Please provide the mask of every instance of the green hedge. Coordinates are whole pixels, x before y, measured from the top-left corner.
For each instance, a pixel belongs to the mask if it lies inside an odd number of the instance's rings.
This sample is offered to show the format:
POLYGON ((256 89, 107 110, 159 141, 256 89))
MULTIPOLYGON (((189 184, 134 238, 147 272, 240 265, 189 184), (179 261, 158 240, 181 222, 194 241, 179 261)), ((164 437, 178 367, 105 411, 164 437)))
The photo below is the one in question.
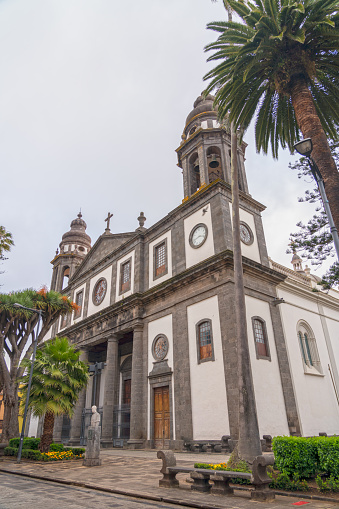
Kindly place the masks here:
MULTIPOLYGON (((25 437, 23 441, 23 449, 39 450, 38 449, 40 441, 40 438, 37 438, 25 437)), ((13 438, 9 440, 9 446, 12 447, 19 448, 20 439, 19 437, 17 438, 13 438)))
POLYGON ((291 476, 296 475, 302 478, 314 476, 319 473, 329 476, 339 476, 339 437, 313 437, 309 438, 303 437, 275 437, 272 444, 275 457, 275 465, 278 470, 291 476))
POLYGON ((73 454, 77 456, 77 455, 81 455, 85 453, 85 448, 79 447, 64 447, 64 451, 69 451, 73 452, 73 454))
POLYGON ((62 452, 66 449, 64 449, 64 445, 60 443, 52 443, 49 448, 49 452, 62 452))
POLYGON ((17 456, 18 452, 18 448, 7 446, 4 450, 4 455, 7 456, 17 456))

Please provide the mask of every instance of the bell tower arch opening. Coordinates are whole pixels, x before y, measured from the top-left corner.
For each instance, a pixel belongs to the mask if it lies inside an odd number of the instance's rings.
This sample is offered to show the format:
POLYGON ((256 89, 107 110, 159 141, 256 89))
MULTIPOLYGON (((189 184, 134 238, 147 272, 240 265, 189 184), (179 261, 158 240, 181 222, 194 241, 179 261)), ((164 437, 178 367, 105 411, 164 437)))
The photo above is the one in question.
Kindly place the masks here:
POLYGON ((206 153, 207 157, 208 172, 209 182, 210 183, 219 178, 223 178, 223 174, 221 160, 221 151, 219 147, 215 146, 212 146, 208 148, 206 153))

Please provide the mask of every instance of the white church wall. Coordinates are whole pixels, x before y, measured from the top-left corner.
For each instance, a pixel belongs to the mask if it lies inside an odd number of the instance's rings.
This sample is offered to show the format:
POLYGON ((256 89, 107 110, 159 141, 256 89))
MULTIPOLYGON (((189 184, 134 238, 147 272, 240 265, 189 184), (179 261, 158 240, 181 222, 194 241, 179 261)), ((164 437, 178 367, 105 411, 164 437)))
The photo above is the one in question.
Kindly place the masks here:
POLYGON ((187 312, 189 343, 190 373, 192 409, 193 440, 220 440, 222 436, 229 433, 228 407, 227 402, 221 337, 219 311, 218 304, 218 297, 215 296, 187 307, 187 312), (214 357, 213 361, 202 362, 198 365, 197 350, 196 324, 204 319, 208 319, 212 321, 212 326, 214 357))
POLYGON ((186 262, 186 269, 206 259, 215 254, 213 234, 212 226, 211 209, 210 203, 207 203, 200 209, 188 217, 184 221, 185 246, 186 262), (207 226, 208 232, 205 242, 199 248, 193 248, 190 244, 189 240, 192 229, 199 224, 203 224, 207 226))
MULTIPOLYGON (((155 337, 160 334, 164 334, 167 338, 169 343, 168 352, 165 358, 168 362, 168 366, 173 370, 173 336, 172 313, 161 318, 152 321, 148 323, 148 374, 152 371, 155 360, 152 353, 152 347, 155 337)), ((151 419, 154 418, 150 415, 151 409, 151 399, 153 396, 151 387, 149 383, 147 410, 148 419, 147 432, 147 439, 151 440, 151 419)), ((172 398, 170 410, 173 414, 173 440, 175 440, 175 407, 174 403, 175 399, 174 386, 174 378, 175 374, 173 373, 171 382, 172 398)))
POLYGON ((109 306, 110 305, 111 283, 112 266, 110 266, 105 269, 91 278, 90 283, 88 306, 87 317, 109 306), (100 278, 105 278, 107 282, 107 287, 105 296, 101 304, 97 305, 93 304, 93 291, 96 284, 100 278))
POLYGON ((116 302, 128 297, 134 292, 134 278, 135 256, 135 251, 133 250, 117 261, 117 275, 116 290, 116 294, 115 298, 116 302), (131 279, 130 290, 129 290, 121 294, 120 295, 121 279, 121 265, 131 258, 131 271, 130 275, 131 279))
MULTIPOLYGON (((253 243, 250 245, 244 244, 246 243, 241 242, 241 249, 242 255, 252 260, 256 261, 260 263, 261 262, 260 257, 256 232, 255 224, 253 215, 240 207, 240 220, 248 225, 252 231, 253 235, 253 243)), ((231 216, 231 222, 232 220, 232 203, 230 202, 229 204, 231 216)))
POLYGON ((149 245, 149 289, 155 286, 172 277, 172 257, 171 234, 170 230, 153 241, 149 245), (154 263, 154 247, 165 240, 167 241, 167 273, 160 277, 154 278, 154 270, 155 272, 154 263))
POLYGON ((246 308, 248 339, 256 404, 260 436, 267 434, 274 436, 281 435, 289 435, 289 431, 283 394, 277 355, 269 305, 267 302, 247 296, 246 297, 246 308), (252 321, 253 316, 259 317, 265 321, 270 355, 270 360, 266 359, 257 359, 252 321))
POLYGON ((326 432, 330 434, 339 433, 339 409, 334 390, 328 371, 329 357, 320 317, 316 310, 317 306, 311 299, 304 298, 282 288, 278 288, 278 296, 284 298, 285 302, 279 306, 283 324, 297 405, 302 432, 304 436, 318 435, 319 432, 326 432), (318 372, 305 372, 302 355, 297 334, 298 323, 302 320, 307 323, 314 333, 322 370, 322 374, 318 372), (296 300, 302 305, 298 306, 294 305, 296 300))
POLYGON ((75 319, 74 318, 74 311, 72 312, 71 321, 71 325, 75 324, 82 320, 83 318, 84 309, 85 297, 85 293, 86 283, 85 283, 74 290, 74 301, 75 303, 76 295, 81 291, 83 291, 83 298, 82 303, 80 316, 75 319))
POLYGON ((37 437, 38 427, 39 421, 39 417, 38 417, 31 415, 30 420, 29 427, 27 435, 29 437, 37 437))

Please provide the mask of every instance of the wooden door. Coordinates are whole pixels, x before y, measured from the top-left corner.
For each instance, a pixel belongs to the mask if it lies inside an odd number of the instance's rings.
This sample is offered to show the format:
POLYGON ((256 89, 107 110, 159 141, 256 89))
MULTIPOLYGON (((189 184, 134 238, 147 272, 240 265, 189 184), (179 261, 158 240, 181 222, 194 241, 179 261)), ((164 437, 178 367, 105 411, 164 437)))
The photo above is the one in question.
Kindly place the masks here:
POLYGON ((156 449, 169 448, 170 432, 170 422, 169 399, 169 386, 157 388, 154 389, 154 440, 156 449))

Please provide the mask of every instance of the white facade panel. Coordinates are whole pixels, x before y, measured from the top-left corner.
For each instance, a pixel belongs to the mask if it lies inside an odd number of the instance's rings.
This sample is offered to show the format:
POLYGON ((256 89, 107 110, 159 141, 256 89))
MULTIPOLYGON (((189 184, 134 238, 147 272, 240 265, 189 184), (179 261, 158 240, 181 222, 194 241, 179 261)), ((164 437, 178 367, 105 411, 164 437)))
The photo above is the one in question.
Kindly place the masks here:
POLYGON ((94 276, 90 281, 89 297, 88 302, 88 306, 87 317, 109 306, 110 304, 111 285, 112 273, 112 266, 109 267, 94 276), (105 296, 103 300, 100 305, 95 305, 93 301, 93 292, 96 284, 101 278, 105 278, 107 282, 107 287, 105 296))
POLYGON ((133 251, 127 254, 119 260, 118 259, 117 266, 117 271, 116 294, 116 302, 121 300, 122 299, 127 297, 134 293, 134 276, 135 256, 135 252, 133 249, 133 251), (121 265, 130 259, 131 259, 131 271, 130 275, 131 281, 130 286, 130 290, 127 291, 121 294, 120 295, 121 279, 121 265))
POLYGON ((198 440, 220 440, 222 435, 229 434, 229 428, 228 411, 225 382, 224 366, 222 348, 218 300, 218 296, 213 297, 187 307, 187 312, 189 343, 190 371, 192 408, 193 439, 198 440), (214 360, 205 362, 198 363, 197 352, 196 324, 204 319, 209 319, 212 323, 213 344, 214 352, 214 360))
MULTIPOLYGON (((317 313, 306 310, 313 307, 312 303, 305 297, 302 308, 284 303, 279 306, 282 318, 293 382, 303 436, 318 435, 319 432, 325 432, 329 434, 339 434, 339 408, 336 396, 329 372, 328 367, 330 363, 327 348, 320 317, 317 313), (298 323, 302 320, 307 323, 312 330, 315 337, 323 374, 305 373, 304 364, 297 335, 298 323)), ((291 302, 295 299, 292 293, 280 288, 278 296, 284 298, 286 302, 291 302)))
POLYGON ((153 241, 149 245, 149 289, 155 286, 172 277, 172 255, 171 234, 170 230, 153 241), (166 240, 167 254, 167 273, 160 277, 155 278, 154 273, 155 273, 154 262, 154 249, 157 245, 166 240))
POLYGON ((202 208, 191 215, 184 220, 185 243, 186 267, 188 268, 206 259, 215 254, 213 236, 211 212, 211 205, 208 203, 202 207, 202 208), (192 230, 198 224, 206 225, 208 232, 205 242, 199 248, 193 248, 189 241, 192 230))
MULTIPOLYGON (((169 343, 168 352, 165 358, 168 362, 168 366, 173 370, 173 337, 172 314, 169 314, 159 319, 149 322, 148 327, 148 374, 153 370, 153 366, 156 361, 155 360, 152 353, 152 347, 154 339, 160 334, 164 334, 167 338, 169 343)), ((150 429, 152 416, 150 414, 151 402, 151 398, 153 398, 152 390, 149 383, 149 394, 147 406, 148 423, 147 432, 148 435, 147 440, 151 439, 151 433, 150 429)), ((174 373, 172 376, 172 401, 169 402, 171 406, 170 411, 173 412, 173 438, 175 441, 175 407, 174 403, 175 399, 174 386, 174 373)))
MULTIPOLYGON (((261 262, 260 257, 256 232, 255 224, 253 215, 241 208, 239 210, 240 216, 240 220, 248 225, 252 231, 253 235, 253 240, 252 244, 248 245, 241 241, 241 249, 242 255, 252 260, 256 261, 260 263, 261 262)), ((232 222, 232 203, 230 202, 229 204, 231 217, 232 222)))
POLYGON ((289 431, 283 394, 273 330, 269 306, 267 302, 247 296, 245 297, 246 306, 247 326, 249 347, 256 404, 260 435, 269 434, 273 436, 282 435, 289 435, 289 431), (255 344, 252 322, 252 317, 259 317, 265 321, 270 355, 270 360, 261 358, 257 359, 255 344))

